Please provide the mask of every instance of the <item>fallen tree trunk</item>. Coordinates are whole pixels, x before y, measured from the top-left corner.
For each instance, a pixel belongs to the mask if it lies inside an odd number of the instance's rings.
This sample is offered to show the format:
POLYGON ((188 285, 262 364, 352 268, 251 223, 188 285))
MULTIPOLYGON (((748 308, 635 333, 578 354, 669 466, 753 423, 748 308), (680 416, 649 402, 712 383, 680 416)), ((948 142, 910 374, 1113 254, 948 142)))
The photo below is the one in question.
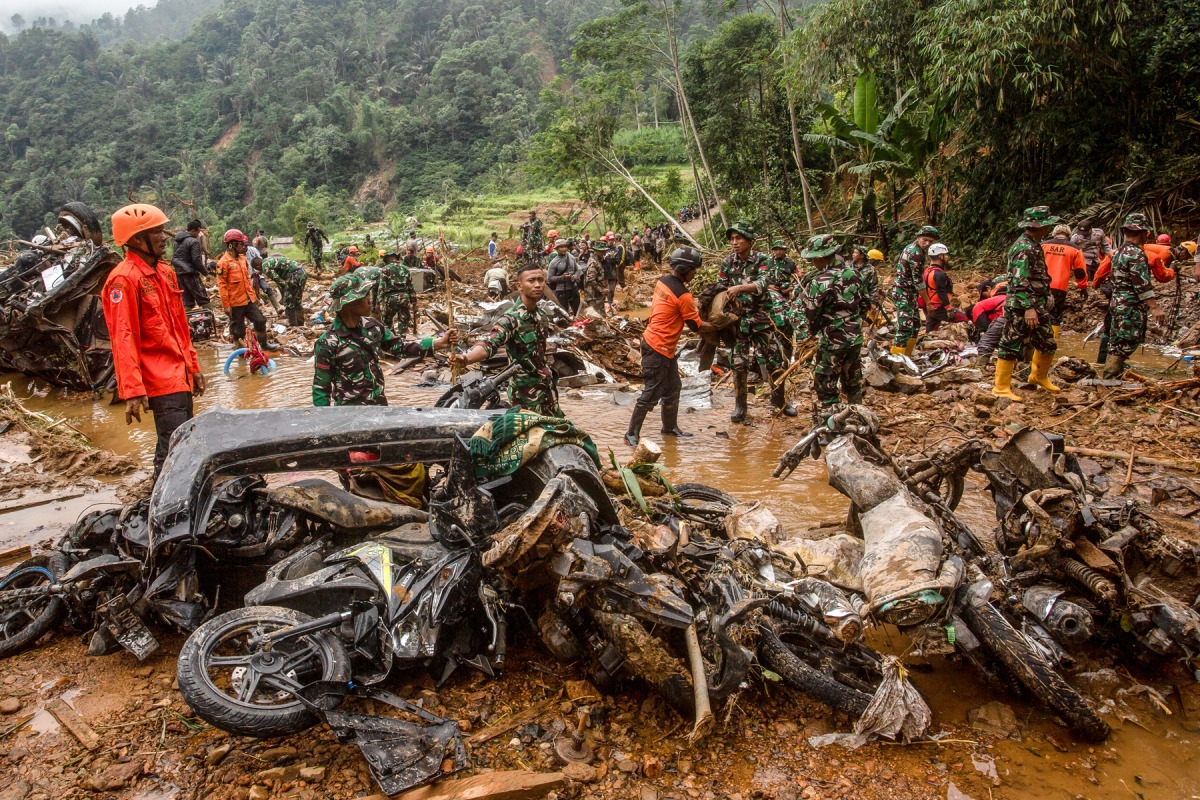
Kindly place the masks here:
POLYGON ((1093 458, 1105 458, 1123 461, 1128 461, 1132 458, 1135 461, 1150 465, 1190 472, 1195 472, 1195 462, 1187 463, 1177 460, 1157 458, 1139 455, 1121 451, 1111 451, 1071 446, 1065 446, 1066 452, 1093 458))

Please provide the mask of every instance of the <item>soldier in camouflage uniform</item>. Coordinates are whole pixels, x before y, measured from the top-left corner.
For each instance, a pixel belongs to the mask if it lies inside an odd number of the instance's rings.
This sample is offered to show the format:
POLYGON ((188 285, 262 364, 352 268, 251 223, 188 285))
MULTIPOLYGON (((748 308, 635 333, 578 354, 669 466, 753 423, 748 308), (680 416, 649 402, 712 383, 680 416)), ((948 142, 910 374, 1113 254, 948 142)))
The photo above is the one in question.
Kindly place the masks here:
POLYGON ((405 254, 402 259, 403 265, 409 270, 419 269, 422 263, 422 259, 418 252, 418 245, 415 239, 410 239, 405 246, 405 254))
POLYGON ((1103 378, 1118 378, 1124 374, 1125 361, 1144 342, 1147 322, 1146 311, 1160 321, 1164 313, 1155 301, 1150 266, 1143 248, 1149 235, 1149 224, 1145 214, 1135 213, 1127 217, 1122 227, 1124 242, 1112 257, 1110 320, 1113 330, 1110 336, 1109 352, 1104 365, 1103 378))
POLYGON ((278 254, 273 254, 261 263, 261 271, 276 283, 280 291, 284 313, 290 326, 304 326, 303 294, 307 281, 307 272, 302 264, 278 254))
POLYGON ((608 248, 606 241, 599 240, 590 247, 588 260, 584 270, 584 282, 582 288, 583 296, 581 308, 590 307, 604 315, 608 288, 605 272, 604 258, 608 248))
POLYGON ((364 269, 338 277, 330 287, 330 311, 336 316, 332 325, 316 342, 314 356, 315 369, 312 392, 314 406, 345 405, 388 405, 384 390, 384 378, 379 361, 381 351, 395 357, 428 355, 435 350, 453 346, 457 339, 457 330, 452 330, 438 338, 428 337, 419 341, 405 342, 403 338, 395 336, 376 320, 368 316, 370 312, 371 295, 375 288, 375 269, 364 269))
POLYGON ((1113 251, 1104 230, 1095 226, 1095 221, 1090 218, 1081 220, 1070 236, 1070 241, 1082 251, 1086 267, 1086 277, 1089 282, 1094 278, 1100 264, 1104 258, 1111 255, 1113 251))
POLYGON ((998 356, 993 394, 1019 402, 1024 401, 1011 390, 1011 376, 1025 346, 1032 346, 1034 351, 1029 383, 1051 392, 1061 391, 1047 378, 1056 343, 1051 326, 1049 311, 1053 302, 1050 287, 1050 278, 1041 245, 1060 218, 1051 215, 1048 206, 1027 208, 1018 226, 1024 231, 1008 251, 1008 292, 1004 307, 1004 316, 1009 321, 997 349, 998 356))
POLYGON ((862 320, 870 306, 858 270, 850 263, 838 264, 833 261, 838 246, 832 234, 823 234, 811 238, 801 255, 812 262, 815 270, 803 293, 803 305, 809 328, 817 334, 818 340, 813 385, 819 407, 814 416, 815 422, 823 422, 827 415, 824 410, 840 402, 839 386, 850 404, 862 403, 863 383, 861 364, 861 351, 863 343, 862 320))
POLYGON ((323 270, 323 248, 330 240, 323 230, 317 227, 313 221, 308 221, 303 242, 303 247, 309 251, 311 263, 319 276, 323 270))
MULTIPOLYGON (((735 404, 731 417, 732 422, 746 422, 749 369, 752 363, 769 382, 786 366, 780 335, 771 319, 772 305, 769 293, 767 256, 753 249, 754 230, 746 222, 737 222, 726 231, 733 252, 723 260, 717 279, 718 291, 725 290, 732 305, 726 307, 739 315, 732 356, 735 384, 735 404)), ((797 415, 796 408, 786 402, 783 382, 772 388, 771 404, 792 418, 797 415)))
POLYGON ((538 219, 536 210, 530 210, 528 220, 521 227, 522 236, 521 241, 524 258, 527 262, 541 264, 545 242, 542 230, 542 221, 538 219))
POLYGON ((892 289, 892 297, 896 312, 895 334, 891 353, 896 354, 912 355, 920 332, 921 322, 918 301, 924 286, 923 279, 926 251, 941 236, 937 228, 926 225, 919 229, 914 242, 905 247, 896 265, 897 274, 892 289))
POLYGON ((510 381, 508 391, 510 404, 543 416, 564 417, 558 402, 557 383, 547 357, 547 340, 553 329, 549 316, 537 306, 545 293, 547 273, 539 266, 527 263, 518 267, 517 286, 521 302, 511 308, 497 320, 491 331, 465 354, 452 356, 452 364, 462 367, 490 358, 503 346, 511 362, 519 364, 520 369, 510 381))
POLYGON ((384 327, 401 335, 410 329, 415 333, 417 329, 415 294, 415 290, 408 267, 399 261, 396 254, 387 250, 379 250, 380 259, 379 276, 376 292, 376 301, 380 309, 384 327))
POLYGON ((793 295, 793 288, 796 278, 797 263, 787 256, 787 244, 782 240, 772 241, 772 255, 768 258, 767 277, 769 286, 785 299, 791 299, 793 295))

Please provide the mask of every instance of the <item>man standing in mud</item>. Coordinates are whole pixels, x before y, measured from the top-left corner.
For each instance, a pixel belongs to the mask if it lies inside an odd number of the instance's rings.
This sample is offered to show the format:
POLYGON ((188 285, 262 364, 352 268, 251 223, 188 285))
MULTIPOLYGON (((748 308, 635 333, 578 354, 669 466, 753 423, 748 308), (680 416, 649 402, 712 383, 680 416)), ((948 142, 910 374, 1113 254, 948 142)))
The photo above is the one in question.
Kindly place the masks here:
MULTIPOLYGON (((783 355, 767 314, 768 288, 768 260, 766 254, 753 250, 754 230, 746 222, 737 222, 726 230, 732 253, 723 260, 717 279, 718 289, 726 291, 730 302, 737 300, 735 310, 739 317, 732 356, 735 386, 735 404, 730 421, 741 423, 746 421, 749 371, 752 361, 768 380, 784 367, 783 355)), ((796 409, 785 401, 785 388, 782 382, 771 389, 771 404, 791 418, 797 415, 796 409)))
POLYGON ((1129 214, 1122 225, 1123 245, 1113 254, 1111 279, 1112 289, 1110 318, 1113 331, 1110 336, 1109 352, 1104 365, 1103 378, 1114 379, 1123 376, 1126 359, 1144 342, 1147 324, 1147 311, 1160 323, 1165 314, 1155 301, 1150 266, 1143 248, 1148 237, 1149 223, 1144 213, 1129 214))
POLYGON ((408 268, 398 260, 396 254, 387 250, 381 250, 377 294, 377 301, 381 312, 384 328, 402 335, 411 328, 415 334, 417 329, 415 310, 415 288, 408 268))
POLYGON ((307 273, 303 265, 280 254, 273 254, 261 263, 262 273, 275 282, 280 291, 284 313, 289 325, 296 327, 304 325, 303 294, 307 281, 307 273))
POLYGON ((203 223, 197 218, 188 223, 185 231, 176 232, 174 251, 170 263, 176 274, 178 283, 183 293, 182 299, 185 310, 190 310, 196 307, 207 307, 211 302, 201 276, 207 273, 207 264, 204 252, 198 237, 203 228, 203 223))
POLYGON ((931 245, 941 236, 937 228, 927 225, 919 229, 914 241, 904 248, 896 266, 896 276, 892 290, 892 297, 896 312, 896 330, 891 350, 893 354, 912 355, 919 335, 921 322, 918 300, 922 292, 926 253, 931 245))
POLYGON ((230 333, 239 346, 244 346, 247 320, 251 323, 258 337, 261 346, 267 343, 266 320, 258 303, 257 291, 254 286, 250 267, 246 257, 249 241, 247 236, 239 229, 230 229, 224 236, 226 251, 217 262, 217 286, 223 308, 230 321, 230 333))
POLYGON ((1024 400, 1011 390, 1011 376, 1026 344, 1034 349, 1029 383, 1051 392, 1059 392, 1060 388, 1049 380, 1048 369, 1057 346, 1051 326, 1050 309, 1052 304, 1051 279, 1047 268, 1041 243, 1060 219, 1051 215, 1048 206, 1027 208, 1018 226, 1024 231, 1008 252, 1008 291, 1004 309, 1007 326, 999 344, 993 395, 1019 402, 1024 400))
POLYGON ((861 364, 861 351, 863 343, 862 320, 870 306, 857 269, 850 263, 836 264, 834 259, 838 244, 830 233, 811 237, 801 255, 812 262, 815 272, 804 288, 803 306, 809 330, 816 332, 818 343, 813 381, 813 387, 819 407, 814 414, 814 422, 819 424, 825 421, 828 409, 840 402, 839 390, 845 394, 847 403, 858 404, 863 400, 863 382, 861 364))
POLYGON ((330 240, 323 230, 317 227, 313 221, 308 221, 303 242, 303 246, 310 252, 310 261, 319 276, 323 270, 323 248, 330 240))
POLYGON ((546 288, 546 272, 536 264, 525 263, 518 267, 516 284, 521 300, 498 319, 490 332, 466 353, 451 356, 452 364, 462 367, 490 358, 503 347, 506 351, 510 361, 519 365, 520 369, 511 379, 508 391, 510 404, 543 416, 564 417, 559 405, 556 379, 547 359, 547 340, 553 328, 549 318, 538 306, 546 288))
POLYGON ((125 400, 126 424, 141 420, 142 411, 152 411, 157 435, 153 475, 156 480, 167 455, 172 432, 193 416, 193 397, 203 395, 205 386, 174 271, 163 260, 168 239, 165 228, 169 218, 158 208, 144 204, 134 204, 121 208, 111 217, 114 243, 125 248, 125 259, 110 272, 102 291, 102 302, 111 343, 115 375, 119 397, 125 400))
POLYGON ((435 350, 450 347, 457 341, 457 330, 453 329, 436 338, 430 336, 418 341, 406 342, 402 336, 395 336, 378 321, 370 317, 372 293, 376 286, 371 272, 359 271, 338 277, 330 287, 330 310, 335 316, 333 325, 317 340, 314 351, 314 375, 312 391, 313 406, 372 405, 388 405, 384 390, 384 378, 380 363, 380 353, 386 353, 394 357, 430 355, 435 350))

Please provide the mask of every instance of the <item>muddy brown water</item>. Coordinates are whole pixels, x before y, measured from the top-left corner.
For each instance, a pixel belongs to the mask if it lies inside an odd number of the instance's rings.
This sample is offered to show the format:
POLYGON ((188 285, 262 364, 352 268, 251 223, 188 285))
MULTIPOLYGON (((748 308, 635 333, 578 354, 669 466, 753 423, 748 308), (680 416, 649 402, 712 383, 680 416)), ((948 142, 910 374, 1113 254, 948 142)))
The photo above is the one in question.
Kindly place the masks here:
MULTIPOLYGON (((1036 707, 990 691, 966 665, 937 664, 932 672, 911 674, 936 713, 936 721, 963 721, 968 711, 996 698, 1011 705, 1028 728, 1021 741, 1001 741, 991 750, 1001 784, 992 796, 1016 798, 1200 798, 1200 738, 1175 719, 1144 719, 1149 731, 1131 723, 1116 731, 1106 745, 1091 747, 1076 743, 1036 707)), ((848 501, 827 485, 823 465, 806 460, 785 483, 769 477, 780 455, 795 441, 796 433, 771 420, 761 404, 752 407, 753 427, 729 425, 730 392, 723 388, 716 391, 713 409, 683 413, 680 424, 695 435, 689 439, 665 439, 663 460, 673 481, 709 483, 744 500, 761 500, 777 514, 788 533, 799 533, 844 519, 848 501)), ((203 344, 199 350, 209 389, 197 403, 197 411, 218 407, 237 409, 308 406, 311 402, 312 359, 279 354, 277 371, 268 377, 250 376, 239 363, 228 377, 220 372, 230 348, 203 344)), ((153 424, 148 415, 140 424, 125 426, 122 406, 92 400, 89 396, 41 386, 20 375, 4 375, 28 407, 66 419, 101 447, 139 458, 148 466, 154 444, 153 424)), ((566 415, 593 437, 605 461, 610 448, 621 460, 629 451, 621 440, 635 394, 586 390, 564 393, 562 404, 566 415)), ((103 493, 0 516, 0 547, 43 539, 52 531, 68 525, 94 503, 116 503, 115 494, 103 493), (30 537, 30 526, 44 535, 30 537)), ((972 475, 959 513, 983 538, 989 537, 995 512, 977 476, 972 475)), ((415 387, 419 374, 389 377, 387 393, 392 406, 430 406, 445 389, 415 387)), ((1151 370, 1165 369, 1173 360, 1152 351, 1139 351, 1130 363, 1151 370)), ((1081 335, 1065 335, 1062 353, 1094 358, 1095 342, 1083 344, 1081 335)), ((885 649, 904 650, 900 637, 883 634, 879 644, 885 649)), ((646 422, 644 433, 660 442, 656 413, 646 422)), ((974 766, 984 772, 992 768, 983 762, 974 766)), ((934 746, 922 746, 933 759, 934 746)))

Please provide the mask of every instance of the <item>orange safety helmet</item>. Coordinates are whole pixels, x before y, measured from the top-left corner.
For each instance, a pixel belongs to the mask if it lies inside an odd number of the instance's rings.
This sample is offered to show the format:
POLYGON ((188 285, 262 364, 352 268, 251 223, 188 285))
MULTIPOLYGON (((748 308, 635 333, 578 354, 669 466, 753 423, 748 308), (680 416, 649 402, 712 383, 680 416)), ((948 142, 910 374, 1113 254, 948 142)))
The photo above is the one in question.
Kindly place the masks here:
POLYGON ((224 235, 223 240, 225 244, 236 242, 247 244, 249 244, 249 239, 245 233, 238 229, 228 229, 224 235))
POLYGON ((168 217, 162 210, 149 204, 135 203, 121 208, 114 213, 111 219, 114 243, 118 246, 124 246, 134 235, 168 223, 168 217))
POLYGON ((547 238, 552 239, 556 239, 558 235, 557 229, 552 229, 547 233, 547 238))
POLYGON ((359 251, 357 245, 351 245, 347 248, 347 252, 351 254, 357 254, 359 251))
POLYGON ((431 254, 435 252, 435 249, 433 245, 429 245, 426 249, 427 253, 431 254))

